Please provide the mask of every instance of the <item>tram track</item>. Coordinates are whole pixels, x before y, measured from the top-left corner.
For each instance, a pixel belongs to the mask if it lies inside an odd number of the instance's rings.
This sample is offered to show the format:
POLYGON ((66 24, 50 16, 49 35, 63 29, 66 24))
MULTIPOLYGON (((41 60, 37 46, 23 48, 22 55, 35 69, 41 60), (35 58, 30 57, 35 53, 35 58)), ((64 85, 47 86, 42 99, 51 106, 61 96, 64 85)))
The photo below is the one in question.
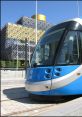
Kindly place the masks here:
MULTIPOLYGON (((2 115, 5 116, 37 116, 42 113, 45 112, 50 111, 52 109, 56 109, 65 103, 52 103, 54 104, 50 103, 44 103, 46 102, 42 103, 40 102, 39 104, 38 102, 32 103, 32 100, 29 99, 29 97, 24 97, 22 98, 17 98, 18 100, 22 99, 25 100, 26 99, 31 101, 31 103, 26 103, 26 105, 25 103, 26 107, 22 106, 21 109, 17 110, 17 109, 10 112, 8 112, 5 114, 2 115)), ((11 103, 11 105, 13 105, 12 101, 14 100, 5 100, 1 102, 5 104, 4 102, 6 101, 10 101, 8 102, 11 103)), ((21 102, 20 105, 21 107, 21 102)))
POLYGON ((22 97, 9 99, 9 98, 2 100, 1 99, 1 103, 3 106, 4 108, 4 104, 6 106, 7 104, 11 105, 11 109, 9 113, 9 109, 6 107, 6 110, 8 110, 5 115, 3 112, 2 116, 23 116, 26 112, 26 115, 30 114, 28 115, 33 115, 43 111, 44 110, 45 110, 57 104, 47 104, 49 103, 45 104, 45 102, 43 103, 40 102, 40 103, 37 102, 29 98, 31 97, 27 96, 26 97, 22 97), (24 105, 22 101, 21 101, 19 100, 23 100, 23 101, 26 100, 25 105, 24 105), (21 106, 21 109, 17 109, 19 105, 21 106), (15 104, 18 105, 18 106, 14 107, 15 104), (12 112, 12 108, 14 108, 13 110, 12 112), (18 102, 19 104, 17 104, 18 102))
POLYGON ((10 99, 7 97, 7 99, 1 101, 3 107, 3 109, 5 104, 5 113, 2 114, 2 116, 37 116, 42 113, 45 112, 50 111, 52 109, 56 109, 62 105, 64 103, 59 102, 61 103, 55 103, 51 104, 53 103, 40 102, 30 99, 29 95, 26 97, 22 97, 10 99), (10 111, 9 109, 10 107, 10 111), (24 101, 21 101, 22 100, 24 101))
MULTIPOLYGON (((28 103, 25 104, 27 105, 25 109, 24 108, 23 106, 22 109, 20 111, 16 110, 18 111, 13 110, 13 112, 9 112, 5 114, 2 115, 5 116, 25 116, 23 115, 35 116, 41 113, 49 110, 50 109, 55 108, 59 105, 62 105, 62 103, 52 103, 54 104, 50 103, 46 102, 48 103, 44 102, 42 102, 42 103, 37 101, 37 102, 33 100, 31 98, 31 101, 29 95, 28 97, 18 98, 14 98, 15 101, 16 99, 19 100, 21 99, 26 100, 24 99, 28 100, 27 103, 29 101, 29 99, 31 103, 29 108, 29 103, 28 103), (33 103, 31 102, 33 101, 33 103)), ((13 102, 13 99, 9 100, 3 100, 2 103, 6 104, 3 102, 8 101, 9 101, 9 104, 10 102, 12 106, 13 105, 12 100, 13 102)), ((14 103, 15 103, 15 102, 14 101, 14 103)), ((20 106, 21 106, 21 105, 20 104, 20 106)))
POLYGON ((36 108, 35 106, 35 108, 27 109, 15 112, 5 114, 2 116, 22 116, 23 114, 23 117, 25 113, 26 114, 32 116, 33 115, 34 116, 46 110, 55 106, 57 105, 55 104, 56 105, 51 104, 50 105, 46 105, 41 107, 36 108))

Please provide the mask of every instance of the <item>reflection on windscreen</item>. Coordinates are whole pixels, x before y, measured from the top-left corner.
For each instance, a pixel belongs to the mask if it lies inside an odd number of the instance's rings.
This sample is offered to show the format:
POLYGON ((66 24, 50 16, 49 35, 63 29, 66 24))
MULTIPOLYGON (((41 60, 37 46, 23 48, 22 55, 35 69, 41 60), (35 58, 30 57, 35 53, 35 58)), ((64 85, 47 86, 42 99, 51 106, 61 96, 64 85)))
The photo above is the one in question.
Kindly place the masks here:
POLYGON ((64 30, 64 28, 60 30, 57 30, 45 36, 44 34, 44 36, 41 40, 36 47, 36 48, 31 61, 31 66, 33 67, 35 64, 36 66, 43 65, 41 66, 45 65, 44 66, 52 65, 55 53, 57 46, 62 35, 64 30))

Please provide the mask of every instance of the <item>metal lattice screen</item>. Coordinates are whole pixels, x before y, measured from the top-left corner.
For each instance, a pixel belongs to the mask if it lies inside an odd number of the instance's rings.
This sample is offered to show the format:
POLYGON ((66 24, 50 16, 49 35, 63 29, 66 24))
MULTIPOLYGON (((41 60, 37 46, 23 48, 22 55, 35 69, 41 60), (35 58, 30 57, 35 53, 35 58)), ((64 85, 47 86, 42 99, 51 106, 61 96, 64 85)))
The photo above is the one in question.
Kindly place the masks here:
MULTIPOLYGON (((2 52, 1 57, 2 55, 1 60, 1 67, 18 68, 25 68, 27 63, 27 65, 28 65, 30 58, 31 54, 32 54, 35 47, 36 33, 36 29, 35 31, 36 26, 35 23, 36 23, 35 19, 30 18, 26 17, 22 17, 22 19, 20 19, 17 23, 17 24, 8 23, 8 25, 3 28, 1 34, 2 32, 1 47, 1 54, 2 52)), ((37 41, 38 41, 45 31, 46 30, 51 27, 53 26, 47 22, 42 21, 38 21, 37 24, 37 41)))
POLYGON ((3 46, 4 50, 4 54, 5 52, 3 59, 4 57, 4 60, 7 65, 7 67, 11 67, 18 68, 16 67, 21 68, 25 68, 25 62, 26 60, 29 64, 29 58, 31 57, 31 53, 32 54, 35 47, 35 42, 31 41, 27 39, 23 40, 11 39, 6 39, 5 46, 4 48, 3 46))

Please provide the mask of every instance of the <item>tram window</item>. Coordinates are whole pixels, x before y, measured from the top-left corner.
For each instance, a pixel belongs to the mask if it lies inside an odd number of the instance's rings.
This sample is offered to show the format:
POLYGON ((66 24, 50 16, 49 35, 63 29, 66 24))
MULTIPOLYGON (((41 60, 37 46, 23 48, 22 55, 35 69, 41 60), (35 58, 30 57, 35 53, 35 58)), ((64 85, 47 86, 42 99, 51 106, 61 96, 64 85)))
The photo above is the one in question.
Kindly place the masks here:
POLYGON ((81 48, 82 46, 82 32, 80 32, 81 44, 81 48))
POLYGON ((82 60, 82 32, 80 32, 80 33, 81 45, 80 51, 81 53, 80 52, 81 58, 81 62, 82 60))
POLYGON ((61 48, 60 52, 58 56, 58 58, 56 62, 56 63, 61 65, 64 64, 70 64, 68 65, 73 64, 77 64, 79 59, 79 44, 78 40, 77 33, 76 31, 69 31, 67 35, 61 48))
POLYGON ((48 43, 47 45, 46 43, 45 47, 44 51, 45 49, 44 55, 46 61, 49 57, 49 48, 50 50, 48 43))
POLYGON ((31 66, 35 66, 36 63, 36 66, 41 65, 46 66, 54 64, 53 63, 54 55, 59 42, 63 33, 65 29, 63 28, 64 29, 59 30, 61 29, 57 30, 53 31, 55 32, 50 33, 43 37, 43 38, 37 45, 32 58, 31 61, 31 66))

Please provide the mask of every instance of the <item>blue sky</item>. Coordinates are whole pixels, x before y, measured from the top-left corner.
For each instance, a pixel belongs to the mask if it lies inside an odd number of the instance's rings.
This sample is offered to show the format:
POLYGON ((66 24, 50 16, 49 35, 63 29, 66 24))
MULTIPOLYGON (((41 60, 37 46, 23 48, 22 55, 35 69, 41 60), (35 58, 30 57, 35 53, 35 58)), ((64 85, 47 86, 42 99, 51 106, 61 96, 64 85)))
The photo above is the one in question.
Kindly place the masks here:
MULTIPOLYGON (((38 4, 38 13, 42 13, 42 14, 46 15, 47 21, 48 22, 54 24, 58 23, 64 20, 71 19, 69 18, 74 18, 78 16, 77 13, 78 15, 77 10, 77 1, 39 1, 38 4)), ((31 17, 34 13, 35 15, 35 1, 2 1, 1 4, 1 27, 3 27, 6 23, 11 22, 11 23, 15 23, 20 17, 25 16, 31 17)), ((79 1, 79 7, 80 15, 79 15, 82 19, 82 1, 79 1)))

